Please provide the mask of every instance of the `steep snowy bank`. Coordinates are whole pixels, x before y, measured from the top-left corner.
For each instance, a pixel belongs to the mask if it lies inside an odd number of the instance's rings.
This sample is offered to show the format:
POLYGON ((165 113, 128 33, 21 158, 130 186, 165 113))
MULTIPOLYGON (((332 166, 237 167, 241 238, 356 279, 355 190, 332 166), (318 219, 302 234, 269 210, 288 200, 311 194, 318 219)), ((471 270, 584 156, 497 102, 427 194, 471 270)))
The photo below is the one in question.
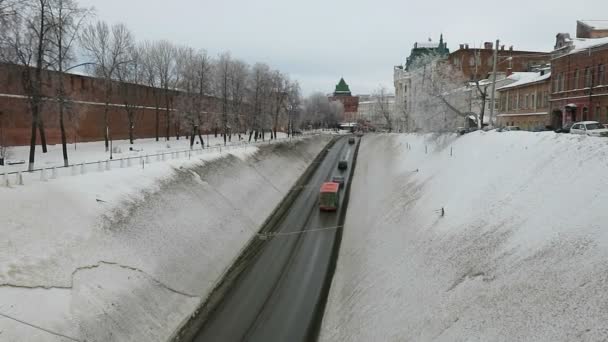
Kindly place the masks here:
POLYGON ((598 341, 608 337, 608 140, 547 133, 510 132, 506 133, 478 132, 466 136, 396 135, 365 136, 361 145, 336 273, 332 286, 320 340, 329 341, 598 341), (439 211, 443 206, 446 212, 443 218, 439 211))
POLYGON ((182 320, 190 314, 297 179, 330 138, 322 136, 306 139, 302 142, 286 143, 232 151, 228 154, 207 154, 200 160, 153 163, 141 168, 119 169, 101 173, 97 172, 14 188, 0 188, 0 217, 2 238, 0 242, 0 341, 66 341, 70 339, 96 341, 164 341, 182 320))

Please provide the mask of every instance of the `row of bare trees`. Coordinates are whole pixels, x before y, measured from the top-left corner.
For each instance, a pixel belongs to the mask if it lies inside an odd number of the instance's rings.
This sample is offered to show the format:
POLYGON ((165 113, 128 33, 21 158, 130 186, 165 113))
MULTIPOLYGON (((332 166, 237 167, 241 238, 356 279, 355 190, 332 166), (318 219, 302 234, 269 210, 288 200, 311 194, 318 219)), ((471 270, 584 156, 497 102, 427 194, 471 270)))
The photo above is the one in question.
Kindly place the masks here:
POLYGON ((287 75, 262 63, 250 65, 227 52, 215 57, 209 55, 206 51, 177 45, 165 40, 137 42, 132 32, 123 24, 110 25, 103 21, 89 23, 94 11, 79 6, 76 0, 0 0, 0 62, 22 66, 22 85, 30 107, 31 123, 29 169, 34 169, 35 149, 39 135, 43 153, 47 152, 45 126, 42 110, 44 105, 57 110, 62 143, 64 164, 68 166, 66 120, 74 120, 71 102, 64 86, 63 73, 78 68, 84 68, 90 74, 102 80, 104 109, 103 120, 103 132, 106 152, 110 147, 111 137, 109 114, 118 98, 128 120, 129 140, 134 143, 137 112, 142 106, 134 84, 149 86, 153 92, 155 112, 155 136, 157 141, 163 136, 168 141, 172 130, 178 140, 182 136, 188 136, 192 147, 197 136, 203 146, 202 130, 222 135, 226 144, 236 135, 239 139, 259 140, 269 134, 271 139, 276 139, 278 130, 285 129, 290 133, 301 118, 301 96, 298 82, 290 80, 287 75), (45 75, 48 70, 55 71, 50 86, 45 75))

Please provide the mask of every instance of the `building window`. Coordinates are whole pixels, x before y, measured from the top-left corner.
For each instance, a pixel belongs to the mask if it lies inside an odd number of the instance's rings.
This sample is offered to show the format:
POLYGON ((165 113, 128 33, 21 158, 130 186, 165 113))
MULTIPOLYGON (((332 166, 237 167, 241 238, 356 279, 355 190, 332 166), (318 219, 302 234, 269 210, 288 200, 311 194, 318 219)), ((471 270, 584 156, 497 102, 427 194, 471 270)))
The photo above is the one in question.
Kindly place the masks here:
POLYGON ((597 82, 598 85, 604 85, 605 81, 605 66, 602 64, 601 63, 598 67, 598 71, 597 82))
POLYGON ((585 87, 587 88, 592 86, 592 78, 591 69, 588 67, 586 67, 585 70, 585 87))
POLYGON ((580 73, 578 69, 576 69, 574 74, 574 78, 573 87, 572 89, 578 89, 580 85, 579 86, 580 73))
POLYGON ((560 91, 564 91, 566 90, 565 87, 565 78, 564 73, 561 73, 560 76, 560 91))
POLYGON ((596 120, 601 122, 602 118, 601 117, 601 107, 599 106, 597 106, 595 110, 595 111, 594 115, 596 120))
POLYGON ((587 121, 588 119, 588 108, 584 107, 582 113, 582 121, 587 121))

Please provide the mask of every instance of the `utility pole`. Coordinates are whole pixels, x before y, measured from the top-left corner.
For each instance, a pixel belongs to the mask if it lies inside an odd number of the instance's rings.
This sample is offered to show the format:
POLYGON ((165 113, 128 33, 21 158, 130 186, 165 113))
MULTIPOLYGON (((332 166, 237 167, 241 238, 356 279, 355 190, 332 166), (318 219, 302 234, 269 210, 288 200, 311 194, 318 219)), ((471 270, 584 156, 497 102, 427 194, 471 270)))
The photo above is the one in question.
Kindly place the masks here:
MULTIPOLYGON (((493 119, 495 104, 495 97, 496 83, 497 61, 499 45, 499 41, 497 38, 493 58, 493 72, 492 79, 491 98, 489 122, 489 127, 492 128, 493 126, 493 119)), ((482 125, 483 127, 483 122, 482 125)))

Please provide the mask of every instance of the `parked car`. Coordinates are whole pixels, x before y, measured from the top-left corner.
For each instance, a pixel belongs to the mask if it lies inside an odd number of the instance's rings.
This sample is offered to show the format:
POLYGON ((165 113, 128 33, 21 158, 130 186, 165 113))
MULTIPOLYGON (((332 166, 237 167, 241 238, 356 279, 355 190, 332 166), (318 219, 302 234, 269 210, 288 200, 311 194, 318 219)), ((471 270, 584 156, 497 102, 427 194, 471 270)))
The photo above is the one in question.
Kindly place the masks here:
POLYGON ((608 137, 608 129, 598 122, 594 121, 584 121, 582 122, 578 122, 573 124, 570 130, 570 134, 583 134, 581 135, 608 137))
POLYGON ((345 177, 343 176, 333 176, 331 180, 332 182, 340 184, 340 187, 343 187, 345 182, 345 177))
POLYGON ((348 167, 348 161, 346 160, 340 160, 338 164, 338 169, 342 170, 346 170, 348 167))
POLYGON ((348 140, 349 145, 350 144, 354 144, 355 143, 355 139, 354 137, 350 137, 348 140))
POLYGON ((573 124, 574 123, 568 123, 562 127, 555 130, 553 131, 556 133, 570 133, 570 130, 573 124))
POLYGON ((519 131, 522 129, 518 126, 507 126, 503 128, 503 132, 512 131, 519 131))
POLYGON ((473 132, 478 130, 478 128, 476 127, 464 128, 466 127, 458 127, 456 131, 458 134, 462 135, 473 132))

